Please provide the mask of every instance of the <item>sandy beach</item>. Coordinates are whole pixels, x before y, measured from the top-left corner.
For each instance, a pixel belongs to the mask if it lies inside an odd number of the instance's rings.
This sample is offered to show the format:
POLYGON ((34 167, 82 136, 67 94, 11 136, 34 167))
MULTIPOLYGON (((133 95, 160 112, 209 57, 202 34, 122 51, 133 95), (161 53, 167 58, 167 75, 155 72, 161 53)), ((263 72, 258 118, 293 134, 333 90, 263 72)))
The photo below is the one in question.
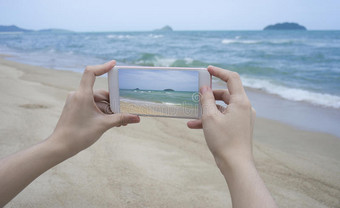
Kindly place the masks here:
POLYGON ((197 104, 194 108, 194 106, 176 105, 163 104, 148 102, 142 102, 128 101, 130 102, 124 101, 120 101, 120 106, 121 112, 147 116, 158 116, 167 117, 184 118, 188 118, 197 119, 198 117, 198 113, 199 109, 197 104))
MULTIPOLYGON (((105 133, 97 143, 70 159, 53 168, 42 175, 10 202, 6 207, 176 207, 231 207, 231 201, 226 184, 216 165, 207 147, 201 130, 191 130, 186 127, 186 119, 141 117, 141 123, 119 128, 114 128, 105 133)), ((328 134, 304 131, 279 122, 260 118, 256 119, 253 150, 257 167, 267 186, 280 207, 340 207, 340 138, 328 134)), ((0 144, 0 158, 35 144, 49 136, 53 130, 61 112, 68 92, 77 89, 82 74, 68 71, 60 71, 17 63, 0 58, 0 144)), ((99 77, 95 85, 95 89, 107 89, 107 81, 105 77, 99 77)))

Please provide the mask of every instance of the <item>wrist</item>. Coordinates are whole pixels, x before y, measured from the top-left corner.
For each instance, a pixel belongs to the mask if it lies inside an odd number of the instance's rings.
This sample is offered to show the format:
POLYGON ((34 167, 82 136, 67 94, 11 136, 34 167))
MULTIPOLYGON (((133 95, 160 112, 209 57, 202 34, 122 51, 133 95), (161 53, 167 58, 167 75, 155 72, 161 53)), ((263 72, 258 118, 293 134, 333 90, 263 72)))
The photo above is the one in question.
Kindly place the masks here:
POLYGON ((244 154, 246 155, 234 154, 230 154, 228 155, 223 155, 215 157, 215 159, 216 163, 222 174, 226 177, 234 173, 236 173, 245 169, 253 168, 255 167, 255 163, 252 155, 244 154))
POLYGON ((49 149, 54 156, 62 161, 67 159, 71 157, 77 153, 73 153, 72 149, 62 142, 63 139, 62 135, 58 134, 57 132, 53 132, 44 142, 45 145, 49 147, 49 149))

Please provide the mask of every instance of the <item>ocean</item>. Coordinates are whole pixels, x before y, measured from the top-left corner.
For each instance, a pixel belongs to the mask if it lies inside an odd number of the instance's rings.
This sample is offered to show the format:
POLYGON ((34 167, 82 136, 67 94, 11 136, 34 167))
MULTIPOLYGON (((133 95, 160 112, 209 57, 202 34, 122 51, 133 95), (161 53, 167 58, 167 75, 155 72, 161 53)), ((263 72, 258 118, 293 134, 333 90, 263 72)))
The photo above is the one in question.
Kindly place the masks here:
MULTIPOLYGON (((236 71, 241 75, 243 83, 246 87, 262 90, 267 93, 276 95, 288 100, 305 102, 319 106, 340 109, 340 31, 184 31, 166 33, 148 32, 108 32, 78 33, 51 33, 41 32, 0 34, 0 53, 15 55, 14 59, 26 63, 64 70, 72 70, 81 72, 86 65, 102 63, 114 58, 121 65, 166 66, 199 67, 205 67, 209 65, 213 65, 236 71)), ((214 82, 218 82, 217 78, 214 82)))
POLYGON ((120 112, 126 113, 130 113, 142 115, 149 115, 153 116, 155 115, 168 117, 187 118, 198 118, 199 100, 199 95, 197 91, 173 91, 157 90, 135 89, 119 89, 120 101, 120 112), (139 106, 137 108, 133 106, 139 106), (129 106, 130 103, 132 106, 129 106))
MULTIPOLYGON (((116 59, 119 65, 202 67, 213 65, 236 71, 240 74, 243 83, 247 88, 272 96, 269 100, 261 94, 254 97, 250 91, 249 95, 258 112, 268 118, 283 121, 290 124, 299 121, 297 125, 312 130, 328 132, 340 136, 338 125, 340 118, 340 31, 176 31, 167 33, 155 32, 94 32, 60 33, 33 32, 27 33, 0 33, 0 53, 13 55, 7 59, 50 68, 82 72, 86 65, 100 64, 112 59, 116 59), (297 118, 298 114, 305 112, 297 118)), ((214 87, 226 86, 216 78, 212 81, 214 87)))
POLYGON ((172 105, 176 105, 181 106, 181 105, 194 107, 198 105, 199 99, 199 97, 198 92, 184 91, 175 91, 153 90, 141 90, 125 89, 121 89, 120 88, 119 93, 122 98, 129 99, 130 101, 131 102, 135 100, 141 101, 150 102, 161 104, 172 105))

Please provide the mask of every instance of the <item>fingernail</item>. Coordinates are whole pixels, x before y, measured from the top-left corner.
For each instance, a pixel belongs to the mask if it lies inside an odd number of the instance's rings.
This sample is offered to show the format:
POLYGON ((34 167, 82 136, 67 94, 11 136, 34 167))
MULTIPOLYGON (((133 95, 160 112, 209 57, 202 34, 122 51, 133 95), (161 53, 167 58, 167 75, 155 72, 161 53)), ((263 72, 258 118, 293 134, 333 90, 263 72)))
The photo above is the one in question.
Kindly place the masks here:
POLYGON ((135 116, 131 118, 130 117, 130 122, 134 123, 138 123, 140 120, 139 116, 135 116))
POLYGON ((110 63, 110 64, 115 65, 116 63, 116 61, 115 60, 111 60, 110 63))
POLYGON ((209 65, 207 69, 210 74, 212 74, 214 70, 214 67, 210 65, 210 67, 209 65))

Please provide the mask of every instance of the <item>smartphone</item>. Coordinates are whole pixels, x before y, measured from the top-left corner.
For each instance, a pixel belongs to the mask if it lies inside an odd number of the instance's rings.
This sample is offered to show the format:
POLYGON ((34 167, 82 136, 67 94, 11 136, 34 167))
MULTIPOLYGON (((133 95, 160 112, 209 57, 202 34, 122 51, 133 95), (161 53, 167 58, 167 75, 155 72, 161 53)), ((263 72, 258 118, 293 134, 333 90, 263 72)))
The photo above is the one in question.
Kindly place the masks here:
POLYGON ((206 68, 192 68, 170 67, 152 67, 130 66, 116 66, 108 72, 108 81, 110 100, 110 107, 113 113, 128 113, 143 116, 150 116, 197 119, 201 117, 202 111, 199 96, 199 91, 200 87, 205 85, 211 87, 211 76, 206 68))

